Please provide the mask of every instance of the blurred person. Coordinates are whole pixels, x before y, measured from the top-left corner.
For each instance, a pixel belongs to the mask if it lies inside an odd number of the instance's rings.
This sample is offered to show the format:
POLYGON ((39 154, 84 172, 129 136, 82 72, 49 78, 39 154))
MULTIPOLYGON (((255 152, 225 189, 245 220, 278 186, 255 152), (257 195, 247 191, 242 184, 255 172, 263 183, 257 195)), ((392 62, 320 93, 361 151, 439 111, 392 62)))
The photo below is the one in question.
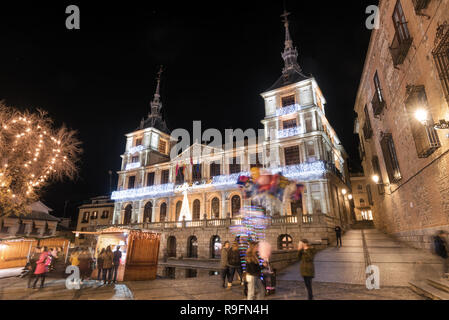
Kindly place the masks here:
POLYGON ((106 250, 105 251, 102 255, 103 261, 103 278, 104 284, 110 284, 111 282, 111 275, 113 264, 113 253, 111 249, 111 246, 107 246, 106 250))
POLYGON ((36 267, 34 273, 36 275, 35 280, 32 287, 34 289, 36 289, 36 285, 39 279, 41 279, 40 289, 41 288, 43 288, 47 272, 48 272, 48 268, 51 262, 51 258, 49 254, 48 249, 47 247, 42 247, 41 250, 38 261, 36 263, 36 267))
POLYGON ((434 245, 435 253, 443 259, 443 277, 445 278, 449 278, 449 254, 448 250, 449 248, 447 238, 448 233, 442 230, 440 230, 434 237, 434 245))
POLYGON ((92 272, 91 266, 92 264, 92 258, 90 252, 86 249, 88 248, 83 248, 78 258, 79 262, 80 275, 81 279, 81 285, 85 279, 89 278, 92 272))
POLYGON ((97 281, 101 281, 101 276, 104 271, 103 270, 103 255, 105 252, 105 248, 102 248, 99 254, 98 253, 97 262, 97 269, 98 273, 97 277, 97 281))
POLYGON ((28 277, 27 288, 31 288, 31 284, 32 280, 36 278, 35 272, 37 265, 37 261, 38 261, 42 250, 41 247, 36 247, 31 255, 26 267, 28 270, 28 277))
POLYGON ((337 247, 342 247, 342 231, 341 227, 337 225, 335 228, 336 238, 337 243, 337 247))
POLYGON ((116 283, 117 279, 117 276, 120 264, 120 260, 122 256, 122 252, 120 250, 120 246, 117 246, 116 249, 113 254, 113 283, 116 283))
POLYGON ((74 251, 71 255, 70 258, 70 262, 72 266, 79 266, 79 261, 78 257, 80 253, 80 248, 78 247, 76 247, 74 251))
POLYGON ((300 273, 304 280, 308 295, 308 300, 313 300, 312 281, 315 275, 314 262, 314 258, 318 250, 309 245, 308 239, 303 239, 305 240, 300 241, 298 247, 299 252, 300 268, 300 273))
POLYGON ((240 284, 243 285, 243 273, 241 265, 241 259, 240 254, 239 247, 237 242, 233 242, 232 247, 229 249, 228 254, 228 287, 232 287, 232 284, 236 270, 238 274, 240 279, 240 284))
POLYGON ((251 242, 248 249, 246 253, 246 273, 247 271, 246 279, 248 283, 248 295, 247 300, 254 300, 256 297, 256 290, 257 292, 257 300, 263 300, 265 293, 265 289, 261 280, 261 271, 260 262, 259 258, 257 254, 258 246, 258 242, 251 242))
POLYGON ((228 260, 228 255, 230 247, 230 245, 229 241, 226 241, 221 251, 221 274, 223 282, 222 285, 223 288, 226 288, 226 278, 228 278, 229 271, 228 260))

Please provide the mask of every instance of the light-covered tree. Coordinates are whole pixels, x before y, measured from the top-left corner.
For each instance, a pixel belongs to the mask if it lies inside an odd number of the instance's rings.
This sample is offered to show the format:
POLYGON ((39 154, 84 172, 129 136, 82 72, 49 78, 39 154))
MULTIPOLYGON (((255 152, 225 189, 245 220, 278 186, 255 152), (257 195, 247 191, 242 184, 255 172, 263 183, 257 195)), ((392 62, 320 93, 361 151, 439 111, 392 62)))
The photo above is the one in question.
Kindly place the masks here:
POLYGON ((82 152, 81 143, 76 136, 76 132, 65 127, 55 128, 52 121, 44 111, 40 110, 36 112, 22 111, 7 106, 0 101, 0 215, 15 213, 26 213, 26 206, 38 198, 43 187, 54 181, 61 181, 65 178, 71 180, 75 178, 78 171, 77 163, 82 152))

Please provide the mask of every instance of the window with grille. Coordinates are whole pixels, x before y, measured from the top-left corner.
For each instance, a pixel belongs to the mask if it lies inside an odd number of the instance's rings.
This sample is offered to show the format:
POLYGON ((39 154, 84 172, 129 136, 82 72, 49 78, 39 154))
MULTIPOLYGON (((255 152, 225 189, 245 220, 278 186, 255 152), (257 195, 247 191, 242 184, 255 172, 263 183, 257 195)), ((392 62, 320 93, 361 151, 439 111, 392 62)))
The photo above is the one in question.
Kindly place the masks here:
POLYGON ((215 197, 212 201, 211 203, 212 213, 212 218, 219 219, 220 217, 220 203, 219 199, 215 197))
POLYGON ((139 156, 133 156, 132 159, 132 163, 136 163, 139 162, 139 156))
POLYGON ((379 179, 378 190, 379 194, 384 194, 385 191, 383 186, 383 182, 382 175, 380 167, 379 160, 377 156, 373 156, 372 159, 372 161, 373 173, 379 177, 379 179))
POLYGON ((151 172, 147 174, 147 186, 153 186, 154 184, 155 177, 155 173, 153 172, 151 172))
POLYGON ((285 97, 282 98, 282 107, 288 107, 294 105, 296 103, 295 96, 293 95, 285 97))
POLYGON ((405 102, 408 115, 408 119, 410 124, 418 156, 418 157, 423 158, 429 157, 434 152, 441 146, 437 133, 433 126, 434 122, 428 111, 430 119, 428 119, 430 125, 424 125, 416 119, 415 114, 417 110, 421 109, 428 110, 428 105, 427 98, 424 86, 407 86, 407 92, 408 96, 405 102))
POLYGON ((387 171, 389 178, 392 183, 396 183, 400 181, 402 177, 399 166, 397 155, 395 149, 393 138, 391 133, 384 133, 381 142, 381 146, 384 158, 387 171))
POLYGON ((293 249, 293 240, 291 236, 287 234, 282 234, 284 235, 280 235, 278 239, 278 249, 280 250, 284 250, 293 249))
POLYGON ((406 18, 404 14, 402 6, 400 0, 398 0, 395 6, 393 14, 393 24, 395 28, 395 33, 393 41, 390 47, 390 52, 392 56, 394 65, 396 66, 403 63, 412 44, 412 39, 409 32, 406 18))
POLYGON ((371 187, 371 185, 366 185, 367 194, 368 198, 368 201, 370 205, 374 205, 372 194, 371 187))
POLYGON ((372 138, 373 132, 371 125, 368 109, 366 105, 365 106, 364 111, 365 117, 365 121, 363 129, 364 136, 365 140, 368 140, 372 138))
POLYGON ((379 116, 382 112, 385 106, 385 103, 379 78, 377 70, 376 72, 373 79, 374 83, 375 93, 372 102, 372 104, 374 116, 379 116))
POLYGON ((200 202, 197 198, 193 203, 193 212, 192 216, 194 221, 199 220, 200 220, 200 202))
POLYGON ((232 158, 232 161, 229 166, 230 174, 240 173, 241 171, 241 167, 240 163, 237 163, 238 159, 239 158, 236 157, 232 158))
POLYGON ((202 177, 202 172, 201 174, 202 166, 201 164, 194 164, 192 170, 194 171, 192 172, 193 180, 194 182, 201 181, 202 177))
POLYGON ((167 204, 165 202, 161 204, 160 209, 160 221, 162 222, 166 221, 167 208, 167 204))
POLYGON ((286 165, 290 165, 299 164, 300 162, 299 146, 294 146, 292 147, 288 147, 284 149, 284 151, 285 161, 286 165))
POLYGON ((432 53, 434 57, 435 63, 437 67, 440 79, 446 99, 449 103, 449 24, 445 23, 438 27, 437 31, 436 40, 436 46, 432 53))
POLYGON ((168 184, 169 182, 169 170, 163 170, 161 173, 161 184, 168 184))
POLYGON ((297 123, 296 119, 293 119, 289 120, 283 121, 283 127, 284 131, 286 129, 295 128, 297 127, 297 123))
POLYGON ((221 174, 221 167, 220 163, 216 163, 214 162, 210 164, 210 177, 220 176, 221 174))
POLYGON ((158 151, 163 154, 166 154, 166 145, 167 145, 166 141, 165 141, 161 139, 159 142, 159 144, 158 151))
POLYGON ((130 176, 128 179, 128 189, 133 189, 135 187, 135 183, 136 177, 134 176, 130 176))

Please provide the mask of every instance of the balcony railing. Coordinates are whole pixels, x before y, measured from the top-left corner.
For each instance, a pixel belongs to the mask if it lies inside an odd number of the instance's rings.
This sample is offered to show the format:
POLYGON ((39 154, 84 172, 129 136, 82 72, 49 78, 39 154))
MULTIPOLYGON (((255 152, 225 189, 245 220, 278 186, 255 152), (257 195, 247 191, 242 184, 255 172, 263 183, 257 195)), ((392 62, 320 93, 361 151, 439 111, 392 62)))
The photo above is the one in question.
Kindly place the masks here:
POLYGON ((299 135, 303 133, 301 129, 301 127, 293 127, 295 128, 290 128, 278 131, 278 137, 279 139, 288 138, 294 136, 299 135))
POLYGON ((413 3, 415 11, 418 14, 420 14, 421 11, 427 8, 430 2, 430 0, 413 0, 413 3))
POLYGON ((374 116, 379 116, 382 112, 386 105, 385 101, 382 98, 382 101, 380 100, 379 95, 377 92, 373 95, 372 104, 374 116))
POLYGON ((390 52, 392 56, 394 66, 401 65, 404 61, 411 46, 413 38, 409 37, 402 40, 397 32, 396 33, 392 43, 390 47, 390 52))

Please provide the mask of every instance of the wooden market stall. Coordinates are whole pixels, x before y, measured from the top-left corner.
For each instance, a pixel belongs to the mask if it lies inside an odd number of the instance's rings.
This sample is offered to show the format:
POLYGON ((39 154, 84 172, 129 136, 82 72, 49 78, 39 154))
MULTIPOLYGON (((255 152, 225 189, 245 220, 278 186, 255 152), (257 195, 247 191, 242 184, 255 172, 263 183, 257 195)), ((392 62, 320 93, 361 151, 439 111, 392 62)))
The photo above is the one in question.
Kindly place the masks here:
MULTIPOLYGON (((113 227, 93 232, 86 232, 76 231, 77 237, 80 234, 89 234, 97 236, 97 242, 95 250, 95 258, 97 258, 101 250, 109 245, 114 252, 119 245, 122 256, 118 272, 117 281, 150 280, 156 279, 157 268, 161 234, 152 232, 140 230, 134 230, 123 228, 118 228, 113 227)), ((96 268, 91 276, 96 278, 97 271, 96 268)))

